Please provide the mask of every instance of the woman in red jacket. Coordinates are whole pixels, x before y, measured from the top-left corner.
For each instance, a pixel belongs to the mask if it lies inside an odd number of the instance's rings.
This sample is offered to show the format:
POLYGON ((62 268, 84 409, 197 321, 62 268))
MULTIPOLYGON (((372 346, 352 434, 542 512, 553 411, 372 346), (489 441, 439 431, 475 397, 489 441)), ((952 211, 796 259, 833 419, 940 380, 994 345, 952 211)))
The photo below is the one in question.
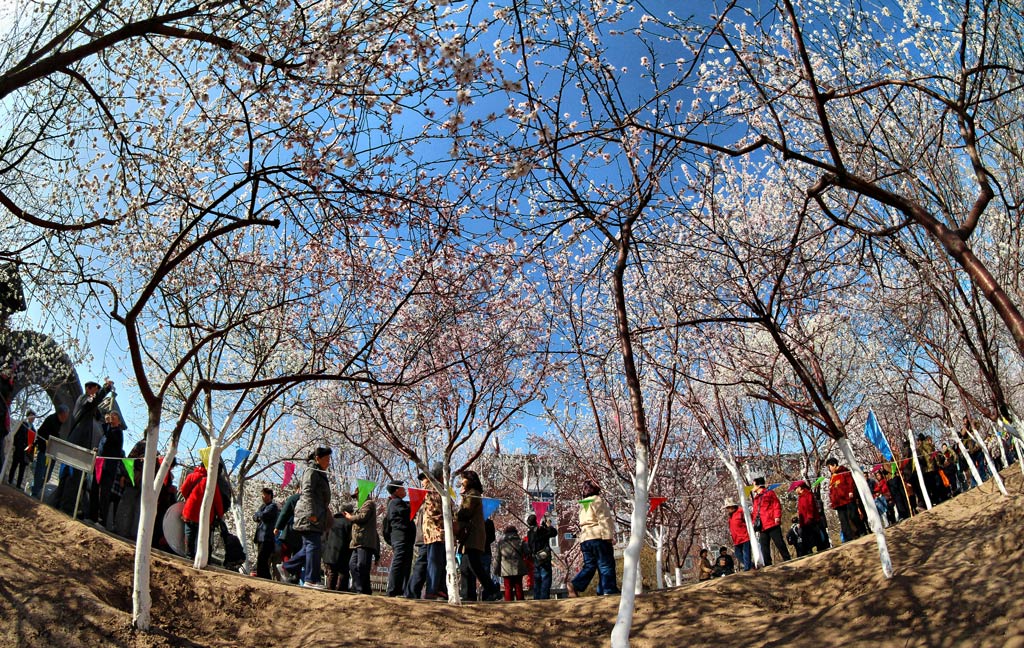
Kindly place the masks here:
POLYGON ((848 468, 839 464, 838 460, 830 457, 825 463, 831 474, 829 485, 829 494, 831 506, 837 512, 840 522, 843 542, 848 542, 865 534, 864 517, 863 511, 858 505, 859 500, 856 496, 853 478, 848 468))
POLYGON ((729 518, 729 528, 734 548, 734 552, 737 563, 743 571, 749 571, 752 567, 750 539, 743 511, 735 501, 729 500, 725 505, 729 518))
MULTIPOLYGON (((199 517, 207 483, 207 469, 200 464, 185 479, 179 493, 186 499, 182 515, 185 527, 186 549, 187 556, 191 559, 195 557, 198 538, 199 517)), ((219 488, 215 491, 210 514, 211 528, 214 520, 224 516, 223 506, 219 488)))
POLYGON ((760 520, 759 542, 766 568, 772 564, 771 549, 771 544, 774 543, 783 561, 788 561, 791 557, 784 540, 781 528, 782 511, 780 502, 776 493, 765 488, 765 481, 763 477, 759 477, 754 480, 754 486, 752 491, 755 531, 760 520))

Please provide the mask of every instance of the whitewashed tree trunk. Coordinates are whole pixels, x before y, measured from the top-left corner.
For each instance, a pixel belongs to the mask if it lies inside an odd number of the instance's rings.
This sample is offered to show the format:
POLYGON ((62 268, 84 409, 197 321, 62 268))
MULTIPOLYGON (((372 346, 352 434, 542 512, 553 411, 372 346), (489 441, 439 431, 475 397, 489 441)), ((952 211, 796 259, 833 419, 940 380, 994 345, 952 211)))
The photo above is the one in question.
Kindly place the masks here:
MULTIPOLYGON (((247 516, 243 509, 245 480, 239 477, 234 496, 234 519, 235 533, 242 542, 244 546, 248 548, 247 516)), ((252 558, 253 548, 246 552, 246 557, 240 572, 246 574, 250 574, 252 570, 252 558)))
POLYGON ((886 578, 893 578, 893 568, 890 554, 887 545, 887 541, 883 523, 876 507, 866 479, 857 462, 847 437, 843 437, 836 441, 850 469, 871 528, 875 536, 880 556, 881 567, 886 578))
POLYGON ((140 630, 149 631, 151 624, 151 612, 152 602, 150 586, 151 566, 151 547, 155 524, 163 522, 155 519, 158 496, 165 477, 169 471, 177 450, 177 439, 172 438, 159 470, 156 469, 160 416, 160 410, 150 412, 148 425, 145 434, 145 452, 140 487, 140 512, 135 551, 132 592, 133 608, 133 626, 140 630))
POLYGON ((727 454, 715 447, 716 452, 732 477, 737 491, 738 500, 744 515, 745 522, 750 540, 751 562, 756 569, 764 567, 764 558, 753 525, 751 508, 748 504, 744 482, 740 474, 739 468, 731 454, 727 454))
MULTIPOLYGON (((636 574, 634 590, 634 595, 639 595, 643 593, 643 585, 642 562, 638 558, 638 562, 636 566, 636 574)), ((642 551, 642 545, 641 548, 642 551)))
POLYGON ((446 487, 451 482, 449 469, 446 465, 444 469, 444 483, 441 487, 441 495, 444 526, 444 537, 446 561, 446 579, 449 605, 461 605, 459 564, 456 559, 456 553, 454 529, 454 520, 453 503, 446 487))
POLYGON ((1022 472, 1022 475, 1024 475, 1024 444, 1018 439, 1014 436, 1013 441, 1015 446, 1017 457, 1017 462, 1022 472))
POLYGON ((675 573, 675 577, 674 581, 676 586, 680 586, 683 582, 682 575, 682 570, 680 566, 676 566, 674 571, 675 573))
POLYGON ((1009 496, 1000 474, 988 449, 981 434, 976 429, 969 429, 969 432, 979 445, 991 475, 999 490, 1005 496, 1009 496))
POLYGON ((623 581, 617 619, 611 634, 611 648, 628 648, 629 638, 635 606, 638 572, 646 525, 646 515, 649 505, 648 501, 649 473, 648 469, 649 453, 647 446, 640 441, 639 434, 635 447, 634 492, 630 534, 623 556, 623 581))
POLYGON ((211 522, 210 517, 217 488, 217 479, 219 472, 220 457, 223 448, 219 439, 213 438, 211 445, 211 450, 209 456, 209 465, 207 469, 207 479, 199 516, 198 539, 196 545, 196 553, 193 565, 194 569, 203 569, 208 565, 210 554, 210 542, 211 522))
POLYGON ((979 472, 962 441, 958 435, 952 433, 952 436, 962 456, 965 460, 968 466, 975 483, 980 486, 982 482, 979 472))
POLYGON ((1008 459, 1003 441, 995 425, 991 423, 990 428, 996 439, 999 449, 1001 461, 1004 467, 1008 467, 1009 465, 1008 459))
POLYGON ((665 528, 661 525, 656 536, 656 583, 657 589, 665 589, 665 582, 663 566, 664 552, 665 528))
MULTIPOLYGON (((13 453, 13 438, 24 420, 18 420, 17 422, 13 422, 8 434, 2 438, 3 454, 4 459, 0 468, 0 481, 5 481, 9 471, 13 453)), ((84 474, 82 479, 85 479, 84 474)))
POLYGON ((915 471, 918 477, 918 481, 922 499, 925 503, 927 511, 931 509, 932 505, 928 491, 924 480, 922 467, 918 459, 918 455, 915 438, 912 430, 908 429, 907 434, 909 440, 912 456, 913 465, 915 466, 915 471))

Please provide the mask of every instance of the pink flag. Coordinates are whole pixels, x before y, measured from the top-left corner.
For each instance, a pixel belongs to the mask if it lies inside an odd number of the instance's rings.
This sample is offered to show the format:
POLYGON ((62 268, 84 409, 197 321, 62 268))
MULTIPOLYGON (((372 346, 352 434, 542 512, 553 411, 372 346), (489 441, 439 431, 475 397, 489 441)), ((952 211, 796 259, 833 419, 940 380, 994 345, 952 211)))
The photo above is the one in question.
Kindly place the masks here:
POLYGON ((101 480, 102 471, 105 459, 101 457, 95 459, 95 478, 97 482, 100 482, 101 480))
POLYGON ((296 467, 295 462, 285 461, 284 464, 284 475, 282 484, 282 488, 286 488, 291 481, 295 471, 296 467))
POLYGON ((538 525, 552 504, 549 502, 533 502, 532 505, 538 525))
POLYGON ((649 509, 648 514, 652 513, 669 498, 665 497, 649 497, 649 509))
POLYGON ((418 511, 425 499, 427 493, 427 489, 413 488, 406 488, 409 497, 410 505, 410 519, 414 519, 418 511))

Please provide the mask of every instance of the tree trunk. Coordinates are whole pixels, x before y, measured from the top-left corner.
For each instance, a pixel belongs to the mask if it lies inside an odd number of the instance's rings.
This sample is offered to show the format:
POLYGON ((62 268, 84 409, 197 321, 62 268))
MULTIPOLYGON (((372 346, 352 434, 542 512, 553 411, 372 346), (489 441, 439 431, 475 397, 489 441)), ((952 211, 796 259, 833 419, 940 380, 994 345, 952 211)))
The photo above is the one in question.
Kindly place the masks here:
POLYGON ((675 569, 675 585, 678 586, 682 584, 682 571, 680 567, 676 566, 675 569))
POLYGON ((953 433, 953 437, 961 454, 965 459, 975 483, 980 486, 982 482, 981 478, 976 466, 959 436, 953 433))
POLYGON ((879 551, 882 570, 887 579, 893 577, 893 568, 890 554, 888 550, 884 527, 865 477, 857 462, 847 437, 842 437, 836 441, 850 469, 871 528, 875 536, 879 551))
POLYGON ((160 469, 156 469, 158 454, 158 446, 160 417, 162 406, 158 405, 150 409, 149 420, 145 434, 145 451, 142 475, 139 486, 140 492, 140 514, 136 540, 132 590, 133 610, 133 625, 140 630, 149 631, 151 624, 151 609, 152 603, 150 586, 151 566, 151 548, 155 524, 162 521, 155 520, 157 501, 164 479, 169 471, 177 450, 177 439, 172 438, 160 469))
POLYGON ((712 444, 719 457, 731 475, 737 490, 738 499, 744 518, 750 540, 751 562, 756 569, 764 567, 764 558, 753 527, 752 512, 747 502, 745 485, 733 456, 725 453, 712 444))
POLYGON ((665 588, 665 583, 663 566, 665 530, 663 525, 659 527, 656 539, 656 585, 659 590, 665 588))
MULTIPOLYGON (((244 495, 244 488, 247 480, 243 478, 241 472, 239 472, 237 487, 235 488, 234 509, 235 532, 244 546, 248 546, 247 519, 243 509, 244 495)), ((246 557, 241 570, 244 574, 251 574, 253 562, 251 558, 253 551, 246 551, 246 557)))
MULTIPOLYGON (((442 492, 441 495, 444 526, 444 535, 446 562, 446 580, 448 592, 448 602, 452 605, 461 605, 459 567, 456 557, 453 504, 448 492, 442 492)), ((444 482, 441 486, 445 488, 451 481, 449 468, 445 465, 444 472, 444 482)))
POLYGON ((1017 462, 1022 472, 1022 475, 1024 475, 1024 444, 1018 439, 1014 436, 1013 441, 1015 445, 1017 457, 1017 462))
POLYGON ((629 638, 635 606, 635 601, 639 567, 648 507, 648 446, 638 437, 635 447, 634 495, 629 541, 623 554, 623 578, 618 615, 611 636, 611 644, 613 648, 625 648, 629 646, 629 638))
POLYGON ((995 424, 990 424, 990 428, 997 441, 999 449, 1001 461, 1004 468, 1009 466, 1008 458, 1006 452, 1004 443, 995 424))
POLYGON ((911 450, 913 464, 918 478, 918 482, 921 494, 927 510, 931 510, 932 504, 925 483, 922 468, 918 459, 918 454, 916 444, 912 430, 908 429, 907 434, 911 450))
POLYGON ((219 468, 222 446, 218 438, 214 437, 211 441, 211 449, 208 462, 206 486, 203 497, 199 516, 198 539, 196 545, 196 553, 193 565, 194 569, 203 569, 208 565, 210 557, 210 544, 211 522, 210 515, 213 508, 213 503, 217 490, 217 477, 219 473, 219 468))
POLYGON ((1000 474, 988 449, 981 434, 976 430, 970 427, 969 432, 980 446, 984 458, 991 474, 999 490, 1005 496, 1009 496, 1000 474))

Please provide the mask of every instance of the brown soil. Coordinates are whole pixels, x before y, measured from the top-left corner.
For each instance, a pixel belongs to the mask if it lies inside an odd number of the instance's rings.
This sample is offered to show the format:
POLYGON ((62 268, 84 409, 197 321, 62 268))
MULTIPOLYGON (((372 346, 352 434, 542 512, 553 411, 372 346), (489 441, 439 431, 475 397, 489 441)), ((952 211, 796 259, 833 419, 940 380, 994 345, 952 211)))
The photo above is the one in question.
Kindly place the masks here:
MULTIPOLYGON (((443 604, 311 591, 218 571, 193 571, 185 562, 160 555, 153 559, 154 632, 141 634, 130 626, 133 546, 79 523, 4 486, 0 494, 0 646, 271 646, 278 648, 306 646, 505 647, 548 646, 606 646, 617 610, 618 598, 469 605, 457 608, 443 604)), ((888 582, 881 573, 874 539, 865 538, 831 551, 765 570, 638 597, 632 646, 971 646, 1024 647, 1024 539, 1024 502, 1020 469, 1014 465, 1004 473, 1012 497, 1003 498, 990 483, 889 530, 888 539, 897 574, 888 582)))

